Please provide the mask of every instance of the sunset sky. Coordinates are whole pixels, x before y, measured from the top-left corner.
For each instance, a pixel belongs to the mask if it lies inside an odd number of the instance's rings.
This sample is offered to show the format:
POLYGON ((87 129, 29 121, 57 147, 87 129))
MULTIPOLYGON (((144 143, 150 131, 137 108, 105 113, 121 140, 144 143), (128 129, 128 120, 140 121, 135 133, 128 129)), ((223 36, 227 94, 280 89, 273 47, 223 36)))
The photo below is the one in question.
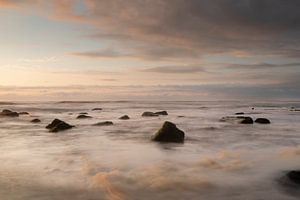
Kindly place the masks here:
POLYGON ((0 0, 0 67, 1 71, 0 88, 0 100, 120 100, 134 99, 187 100, 258 99, 300 99, 300 0, 294 0, 0 0))

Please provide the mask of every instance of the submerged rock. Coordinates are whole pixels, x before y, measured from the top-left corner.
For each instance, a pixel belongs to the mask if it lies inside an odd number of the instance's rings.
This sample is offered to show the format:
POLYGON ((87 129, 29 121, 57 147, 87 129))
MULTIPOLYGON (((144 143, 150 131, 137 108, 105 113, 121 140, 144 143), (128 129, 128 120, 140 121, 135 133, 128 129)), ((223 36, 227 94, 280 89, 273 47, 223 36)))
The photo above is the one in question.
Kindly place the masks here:
POLYGON ((287 178, 294 183, 300 185, 300 170, 291 170, 293 171, 289 171, 286 175, 287 178))
POLYGON ((145 117, 155 117, 160 115, 153 112, 152 112, 147 111, 143 113, 142 116, 145 117))
POLYGON ((113 122, 109 121, 103 121, 105 122, 100 122, 93 125, 94 126, 108 126, 113 125, 113 122))
POLYGON ((36 119, 31 120, 32 123, 40 123, 41 121, 41 120, 36 118, 36 119))
POLYGON ((255 123, 266 124, 270 124, 271 123, 269 119, 265 118, 257 118, 255 121, 255 123))
POLYGON ((153 114, 162 115, 168 115, 167 111, 158 111, 160 112, 156 112, 153 114))
POLYGON ((226 116, 228 117, 224 117, 219 120, 222 122, 235 122, 243 124, 253 124, 253 119, 251 117, 245 116, 226 116))
POLYGON ((87 115, 81 114, 82 115, 78 115, 77 118, 78 119, 83 119, 92 118, 92 117, 87 115))
POLYGON ((5 109, 0 113, 0 116, 11 117, 19 117, 19 113, 9 110, 5 109))
POLYGON ((62 131, 73 128, 74 126, 71 125, 63 121, 58 119, 54 119, 50 124, 46 126, 47 130, 48 128, 50 132, 57 132, 62 131))
POLYGON ((119 118, 119 119, 123 120, 127 120, 131 118, 127 115, 124 115, 119 118))
POLYGON ((152 138, 153 141, 164 142, 171 142, 182 143, 184 142, 185 134, 182 130, 178 129, 175 124, 171 123, 173 122, 166 121, 160 129, 152 138))
POLYGON ((92 111, 100 111, 104 109, 101 108, 93 108, 92 111))
POLYGON ((29 113, 27 112, 19 112, 19 115, 29 115, 29 113))
POLYGON ((235 113, 235 115, 244 115, 246 113, 242 112, 239 112, 235 113))

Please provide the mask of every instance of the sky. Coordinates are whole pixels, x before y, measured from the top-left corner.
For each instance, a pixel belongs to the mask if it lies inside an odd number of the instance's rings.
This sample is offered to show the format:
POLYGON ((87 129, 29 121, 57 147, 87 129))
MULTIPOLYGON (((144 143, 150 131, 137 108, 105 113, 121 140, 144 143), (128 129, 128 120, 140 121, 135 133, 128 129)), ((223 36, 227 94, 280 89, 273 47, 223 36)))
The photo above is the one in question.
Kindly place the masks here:
POLYGON ((245 99, 300 100, 300 0, 294 0, 94 0, 0 0, 0 101, 33 100, 197 100, 241 100, 245 99))

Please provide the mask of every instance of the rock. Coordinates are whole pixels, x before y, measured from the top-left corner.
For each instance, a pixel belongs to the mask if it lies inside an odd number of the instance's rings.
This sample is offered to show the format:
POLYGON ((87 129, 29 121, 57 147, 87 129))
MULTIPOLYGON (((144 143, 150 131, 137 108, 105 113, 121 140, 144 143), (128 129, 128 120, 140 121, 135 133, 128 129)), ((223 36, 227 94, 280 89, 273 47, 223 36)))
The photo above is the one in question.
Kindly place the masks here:
POLYGON ((184 142, 185 134, 182 130, 178 129, 175 124, 171 123, 173 122, 166 121, 161 128, 152 138, 153 141, 164 142, 171 142, 182 143, 184 142))
POLYGON ((227 116, 220 119, 221 122, 237 122, 243 124, 253 124, 253 119, 251 117, 243 116, 227 116))
POLYGON ((186 116, 180 115, 176 117, 181 118, 185 117, 186 116))
POLYGON ((168 115, 167 111, 158 111, 160 112, 156 112, 153 114, 162 115, 168 115))
POLYGON ((49 129, 50 132, 57 132, 62 131, 73 128, 74 126, 71 125, 63 121, 58 119, 54 119, 51 123, 52 124, 47 125, 46 128, 49 129))
POLYGON ((131 118, 127 115, 124 115, 119 118, 119 119, 123 120, 127 120, 131 118))
POLYGON ((239 119, 243 119, 239 122, 242 124, 253 124, 253 119, 250 117, 244 117, 239 119))
POLYGON ((32 123, 40 123, 41 121, 41 120, 36 118, 36 119, 31 120, 32 123))
POLYGON ((100 122, 93 125, 94 126, 109 126, 113 125, 113 122, 109 121, 103 121, 105 122, 100 122))
POLYGON ((92 109, 92 111, 101 111, 103 109, 101 108, 96 108, 92 109))
POLYGON ((27 112, 19 112, 19 115, 29 115, 29 113, 27 112))
POLYGON ((257 118, 255 121, 255 123, 266 124, 270 124, 271 123, 269 119, 263 118, 257 118))
POLYGON ((19 113, 9 110, 5 109, 0 113, 0 116, 11 117, 19 117, 19 113))
POLYGON ((86 112, 82 112, 78 114, 82 115, 88 115, 88 113, 86 112))
POLYGON ((93 117, 86 115, 82 114, 78 116, 77 115, 77 119, 84 119, 91 118, 93 117))
POLYGON ((145 112, 141 115, 144 117, 155 117, 160 115, 152 112, 147 112, 149 111, 145 112))
POLYGON ((235 113, 235 115, 244 115, 246 113, 242 112, 239 112, 235 113))
POLYGON ((300 170, 291 170, 293 171, 289 171, 286 175, 287 178, 294 183, 299 184, 300 186, 300 170))

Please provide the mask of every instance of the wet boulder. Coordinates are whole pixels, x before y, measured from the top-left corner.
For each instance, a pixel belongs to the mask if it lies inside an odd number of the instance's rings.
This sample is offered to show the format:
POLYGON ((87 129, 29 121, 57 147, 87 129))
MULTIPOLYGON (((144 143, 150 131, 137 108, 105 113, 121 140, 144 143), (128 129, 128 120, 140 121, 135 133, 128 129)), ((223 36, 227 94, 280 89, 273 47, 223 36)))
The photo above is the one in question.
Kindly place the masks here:
POLYGON ((152 112, 147 111, 143 113, 142 116, 143 117, 156 117, 160 115, 153 112, 152 112))
POLYGON ((164 142, 169 142, 182 143, 184 142, 185 134, 182 130, 178 129, 174 123, 167 121, 163 123, 163 125, 152 138, 153 141, 164 142))
POLYGON ((109 121, 105 121, 103 122, 99 122, 93 125, 94 126, 109 126, 113 125, 113 122, 109 121))
POLYGON ((270 124, 271 123, 269 119, 265 118, 257 118, 255 121, 255 123, 264 124, 270 124))
POLYGON ((158 111, 160 112, 156 112, 153 114, 162 115, 168 115, 167 111, 158 111))
POLYGON ((86 119, 91 118, 93 117, 83 114, 79 115, 78 114, 77 119, 86 119))
POLYGON ((40 123, 41 121, 42 120, 36 118, 30 121, 33 123, 40 123))
POLYGON ((54 119, 50 124, 46 126, 47 130, 48 128, 50 132, 57 132, 67 130, 72 128, 75 127, 63 121, 58 119, 54 119))
POLYGON ((5 109, 0 113, 0 116, 9 117, 19 117, 19 113, 9 110, 5 109))
POLYGON ((129 120, 131 118, 127 115, 124 115, 122 116, 118 119, 125 120, 129 120))

